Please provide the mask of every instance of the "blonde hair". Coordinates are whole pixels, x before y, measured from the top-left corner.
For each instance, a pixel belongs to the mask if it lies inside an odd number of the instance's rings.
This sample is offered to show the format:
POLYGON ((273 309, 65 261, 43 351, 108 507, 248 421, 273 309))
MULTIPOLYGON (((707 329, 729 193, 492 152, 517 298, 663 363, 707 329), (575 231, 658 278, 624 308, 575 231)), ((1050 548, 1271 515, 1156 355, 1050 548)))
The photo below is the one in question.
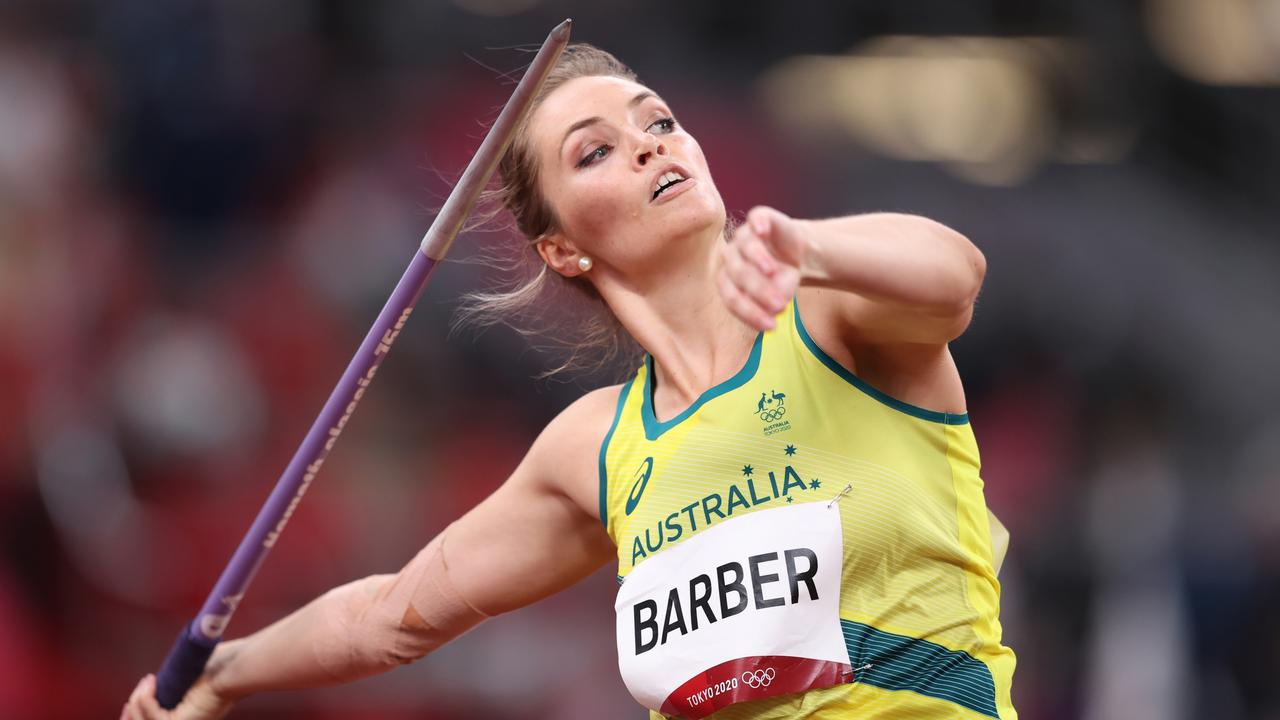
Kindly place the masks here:
MULTIPOLYGON (((548 268, 536 251, 536 242, 557 227, 556 216, 538 187, 538 165, 529 139, 527 117, 499 163, 499 187, 486 193, 490 220, 504 209, 513 217, 515 228, 528 242, 491 248, 478 258, 485 264, 498 269, 504 277, 499 287, 464 295, 453 326, 483 328, 499 324, 509 326, 531 341, 535 348, 551 352, 560 363, 538 376, 546 378, 570 371, 591 372, 612 369, 628 372, 639 363, 643 351, 621 324, 591 283, 584 278, 566 278, 548 268)), ((612 54, 583 42, 567 46, 532 104, 528 118, 558 88, 575 78, 602 76, 638 81, 635 73, 612 54)))

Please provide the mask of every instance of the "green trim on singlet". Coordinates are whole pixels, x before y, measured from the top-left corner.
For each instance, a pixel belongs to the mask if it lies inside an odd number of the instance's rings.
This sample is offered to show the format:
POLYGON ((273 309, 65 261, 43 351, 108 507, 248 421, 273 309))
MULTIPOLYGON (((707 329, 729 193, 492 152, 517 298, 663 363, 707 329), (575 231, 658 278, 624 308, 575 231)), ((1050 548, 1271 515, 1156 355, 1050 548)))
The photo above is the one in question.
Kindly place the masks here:
POLYGON ((744 384, 754 376, 759 366, 764 334, 758 333, 745 364, 735 375, 703 392, 691 406, 668 421, 658 422, 653 409, 654 368, 652 355, 645 355, 646 371, 641 415, 646 437, 650 441, 656 440, 664 433, 689 417, 707 402, 744 384))
POLYGON ((963 651, 952 650, 925 640, 889 633, 864 624, 842 619, 841 625, 855 681, 888 690, 907 691, 955 703, 978 713, 998 719, 993 678, 987 665, 963 651))
POLYGON ((815 357, 837 375, 872 398, 889 407, 914 417, 933 422, 951 425, 963 425, 969 422, 968 413, 955 414, 929 410, 899 400, 871 386, 832 358, 816 344, 806 330, 801 318, 797 299, 794 303, 794 321, 796 329, 803 343, 815 357))
POLYGON ((619 423, 625 403, 635 378, 623 385, 620 392, 612 422, 602 442, 598 458, 600 520, 607 531, 608 525, 607 476, 606 458, 608 445, 619 423))

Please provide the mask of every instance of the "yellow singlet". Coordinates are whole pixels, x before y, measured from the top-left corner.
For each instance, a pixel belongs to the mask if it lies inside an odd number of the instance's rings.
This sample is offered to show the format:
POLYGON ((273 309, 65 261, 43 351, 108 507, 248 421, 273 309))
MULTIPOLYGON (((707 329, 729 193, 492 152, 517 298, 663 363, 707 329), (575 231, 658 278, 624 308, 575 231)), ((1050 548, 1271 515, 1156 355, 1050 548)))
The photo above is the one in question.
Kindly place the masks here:
POLYGON ((651 356, 621 391, 615 418, 600 450, 600 514, 618 548, 619 582, 649 557, 742 515, 799 502, 839 499, 843 542, 839 617, 855 681, 832 688, 739 703, 711 715, 718 720, 921 718, 1017 719, 1009 694, 1016 656, 1000 642, 999 595, 977 446, 967 417, 913 407, 877 391, 833 360, 808 336, 794 300, 779 317, 777 329, 759 335, 743 368, 735 376, 703 393, 691 407, 667 421, 657 421, 653 409, 653 361, 651 356))

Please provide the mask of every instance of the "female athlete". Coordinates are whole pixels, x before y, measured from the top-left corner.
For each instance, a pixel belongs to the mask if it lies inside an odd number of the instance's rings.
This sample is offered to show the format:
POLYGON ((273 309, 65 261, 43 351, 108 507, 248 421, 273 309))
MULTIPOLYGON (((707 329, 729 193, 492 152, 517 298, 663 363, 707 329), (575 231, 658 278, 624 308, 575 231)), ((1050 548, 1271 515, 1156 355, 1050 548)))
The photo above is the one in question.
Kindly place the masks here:
MULTIPOLYGON (((253 692, 349 682, 417 659, 490 616, 520 608, 568 587, 612 560, 618 567, 617 630, 620 667, 628 689, 655 716, 752 720, 791 718, 1017 718, 1009 696, 1015 655, 1001 643, 997 568, 1004 549, 1003 528, 988 517, 962 385, 947 344, 967 329, 986 269, 983 255, 962 234, 922 217, 883 213, 809 221, 757 206, 733 232, 702 151, 665 102, 608 53, 582 44, 567 49, 502 163, 503 199, 546 271, 537 281, 578 286, 647 352, 629 382, 587 393, 548 424, 504 486, 442 532, 397 574, 371 576, 332 590, 286 618, 250 636, 220 644, 201 680, 172 713, 154 701, 154 677, 143 678, 123 710, 126 718, 212 718, 253 692)), ((482 312, 506 312, 536 296, 529 286, 483 300, 482 312)))

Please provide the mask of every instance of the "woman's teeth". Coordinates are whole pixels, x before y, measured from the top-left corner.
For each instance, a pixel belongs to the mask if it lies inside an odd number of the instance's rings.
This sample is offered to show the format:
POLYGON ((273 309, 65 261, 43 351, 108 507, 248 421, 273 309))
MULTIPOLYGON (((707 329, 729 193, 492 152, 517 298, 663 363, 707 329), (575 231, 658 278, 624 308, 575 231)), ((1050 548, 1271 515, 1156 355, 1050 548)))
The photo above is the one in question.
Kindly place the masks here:
POLYGON ((670 171, 665 174, 658 179, 654 188, 652 198, 655 198, 669 187, 677 183, 686 179, 680 172, 670 171))

